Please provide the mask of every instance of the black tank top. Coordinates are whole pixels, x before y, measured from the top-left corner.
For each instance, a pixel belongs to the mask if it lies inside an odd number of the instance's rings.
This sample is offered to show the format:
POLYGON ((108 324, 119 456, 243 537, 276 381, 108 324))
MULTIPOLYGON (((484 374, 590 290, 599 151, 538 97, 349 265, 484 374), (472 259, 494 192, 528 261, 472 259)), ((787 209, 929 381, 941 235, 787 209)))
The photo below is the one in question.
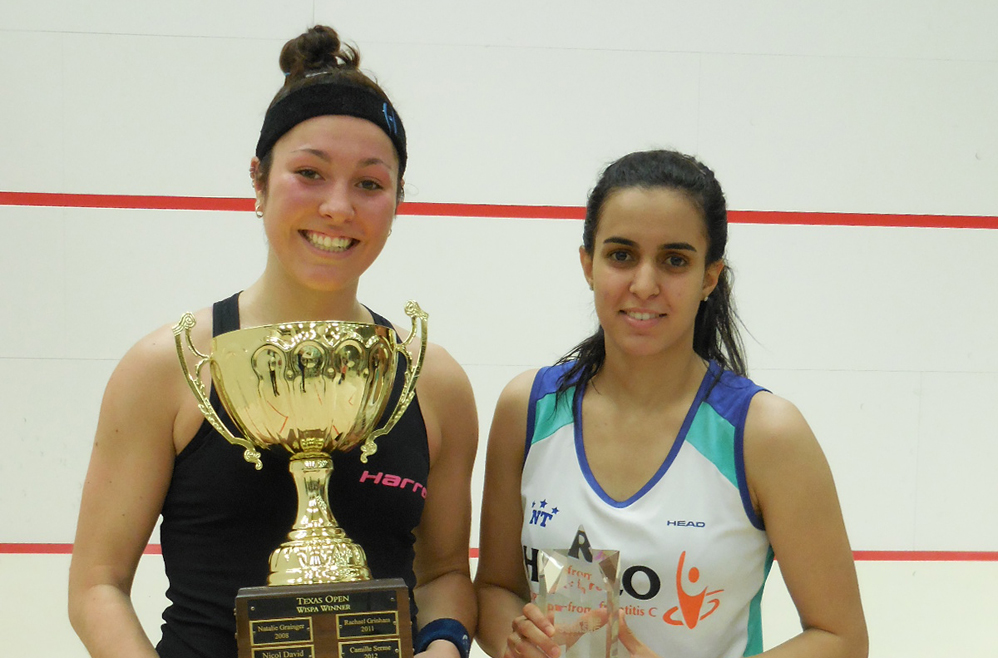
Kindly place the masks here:
MULTIPOLYGON (((169 586, 166 594, 171 603, 163 614, 162 638, 156 648, 161 658, 234 658, 237 654, 235 638, 234 600, 239 588, 266 585, 270 553, 284 541, 294 522, 298 496, 288 469, 289 453, 279 448, 261 451, 263 468, 259 471, 243 460, 243 448, 229 444, 206 420, 188 445, 176 457, 172 479, 162 510, 161 545, 169 586)), ((332 513, 348 536, 364 548, 373 578, 402 577, 409 587, 412 618, 415 624, 414 528, 419 524, 429 469, 429 454, 426 430, 416 397, 390 433, 377 439, 378 451, 362 465, 359 450, 333 454, 334 468, 328 489, 332 513)), ((214 336, 239 328, 238 293, 212 307, 214 336)), ((387 409, 393 409, 401 393, 405 360, 400 358, 399 371, 387 409)), ((213 388, 210 399, 225 424, 235 431, 213 388)), ((391 326, 386 319, 372 312, 376 324, 391 326)))

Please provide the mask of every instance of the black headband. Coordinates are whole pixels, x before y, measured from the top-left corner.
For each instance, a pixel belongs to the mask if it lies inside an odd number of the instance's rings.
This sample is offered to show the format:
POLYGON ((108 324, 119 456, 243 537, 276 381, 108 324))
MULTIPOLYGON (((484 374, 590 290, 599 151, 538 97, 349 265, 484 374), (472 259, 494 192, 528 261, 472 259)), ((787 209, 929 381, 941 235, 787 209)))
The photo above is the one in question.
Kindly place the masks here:
POLYGON ((407 158, 405 131, 401 120, 390 103, 371 90, 354 85, 335 83, 318 83, 302 87, 291 92, 268 109, 256 149, 256 156, 261 159, 270 151, 278 139, 298 124, 313 117, 327 115, 347 115, 367 120, 376 125, 390 138, 397 152, 399 160, 399 179, 404 174, 407 158))

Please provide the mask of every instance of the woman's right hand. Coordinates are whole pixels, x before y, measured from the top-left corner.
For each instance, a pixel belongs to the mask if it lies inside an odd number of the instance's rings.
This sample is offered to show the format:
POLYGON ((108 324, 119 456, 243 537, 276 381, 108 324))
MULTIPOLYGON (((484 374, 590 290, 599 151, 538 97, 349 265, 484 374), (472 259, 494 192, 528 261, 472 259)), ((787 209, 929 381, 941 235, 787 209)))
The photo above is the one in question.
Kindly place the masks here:
POLYGON ((533 603, 524 606, 522 615, 513 620, 511 633, 508 638, 504 658, 542 658, 546 656, 550 658, 558 658, 561 654, 560 645, 569 649, 584 636, 602 628, 608 623, 609 615, 605 609, 594 609, 580 616, 569 625, 556 625, 533 603))
POLYGON ((626 616, 621 610, 619 613, 619 623, 618 638, 623 646, 629 653, 632 658, 659 658, 656 654, 637 638, 628 626, 626 620, 626 616))

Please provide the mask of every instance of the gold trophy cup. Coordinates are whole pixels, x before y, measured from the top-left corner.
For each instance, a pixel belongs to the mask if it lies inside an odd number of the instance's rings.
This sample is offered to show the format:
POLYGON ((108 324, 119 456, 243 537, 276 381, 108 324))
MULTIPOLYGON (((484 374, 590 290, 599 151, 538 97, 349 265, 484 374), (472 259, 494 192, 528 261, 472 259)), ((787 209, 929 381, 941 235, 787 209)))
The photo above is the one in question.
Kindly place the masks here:
POLYGON ((201 354, 190 341, 195 316, 187 312, 173 329, 180 365, 206 419, 227 441, 244 449, 244 459, 262 468, 259 450, 279 445, 291 453, 289 468, 299 494, 296 521, 287 538, 271 555, 268 587, 241 588, 236 600, 237 636, 240 658, 348 658, 409 658, 412 654, 408 591, 401 578, 372 581, 363 549, 348 538, 329 511, 328 492, 333 452, 360 448, 362 463, 377 450, 375 440, 392 429, 412 400, 426 348, 427 316, 413 300, 404 308, 413 325, 406 341, 399 342, 393 329, 375 324, 332 321, 299 322, 246 328, 214 337, 210 355, 201 354), (209 363, 212 382, 226 411, 244 437, 237 436, 223 424, 211 403, 200 372, 209 363), (395 383, 399 356, 407 360, 401 394, 387 421, 379 428, 395 383), (192 370, 185 359, 185 348, 198 358, 192 370), (418 334, 420 348, 415 356, 407 350, 418 334))

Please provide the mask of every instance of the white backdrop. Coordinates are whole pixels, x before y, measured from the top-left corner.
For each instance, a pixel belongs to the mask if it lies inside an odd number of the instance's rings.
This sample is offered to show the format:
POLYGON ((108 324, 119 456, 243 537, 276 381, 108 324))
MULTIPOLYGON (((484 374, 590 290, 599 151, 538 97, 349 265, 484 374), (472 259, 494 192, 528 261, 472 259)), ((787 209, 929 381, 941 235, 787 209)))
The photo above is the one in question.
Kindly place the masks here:
MULTIPOLYGON (((227 197, 251 197, 247 170, 266 105, 282 80, 276 57, 283 42, 315 23, 330 23, 361 49, 362 61, 395 100, 409 136, 408 202, 581 206, 601 167, 630 150, 668 146, 696 154, 718 172, 733 210, 997 216, 998 206, 998 3, 882 0, 714 2, 514 0, 486 5, 450 0, 383 2, 184 0, 142 7, 122 0, 0 0, 0 192, 227 197)), ((731 227, 730 255, 754 379, 801 406, 831 460, 854 549, 887 552, 887 560, 858 563, 874 656, 998 656, 991 624, 998 610, 998 485, 991 471, 998 460, 998 432, 989 419, 998 396, 996 230, 736 224, 731 227), (954 561, 911 561, 927 551, 983 552, 954 561)), ((0 631, 6 656, 84 656, 65 614, 68 555, 102 390, 119 356, 144 333, 252 283, 263 267, 264 238, 253 213, 0 205, 0 442, 0 631)), ((578 268, 579 221, 400 216, 382 258, 362 281, 362 301, 399 321, 405 299, 416 298, 431 315, 430 335, 465 365, 476 392, 484 442, 498 390, 519 371, 551 362, 594 327, 590 298, 578 268)), ((164 581, 158 556, 145 557, 134 589, 143 622, 156 638, 164 581)), ((776 573, 764 601, 767 647, 795 633, 796 615, 776 573)), ((474 487, 479 497, 484 454, 481 450, 474 487)))

